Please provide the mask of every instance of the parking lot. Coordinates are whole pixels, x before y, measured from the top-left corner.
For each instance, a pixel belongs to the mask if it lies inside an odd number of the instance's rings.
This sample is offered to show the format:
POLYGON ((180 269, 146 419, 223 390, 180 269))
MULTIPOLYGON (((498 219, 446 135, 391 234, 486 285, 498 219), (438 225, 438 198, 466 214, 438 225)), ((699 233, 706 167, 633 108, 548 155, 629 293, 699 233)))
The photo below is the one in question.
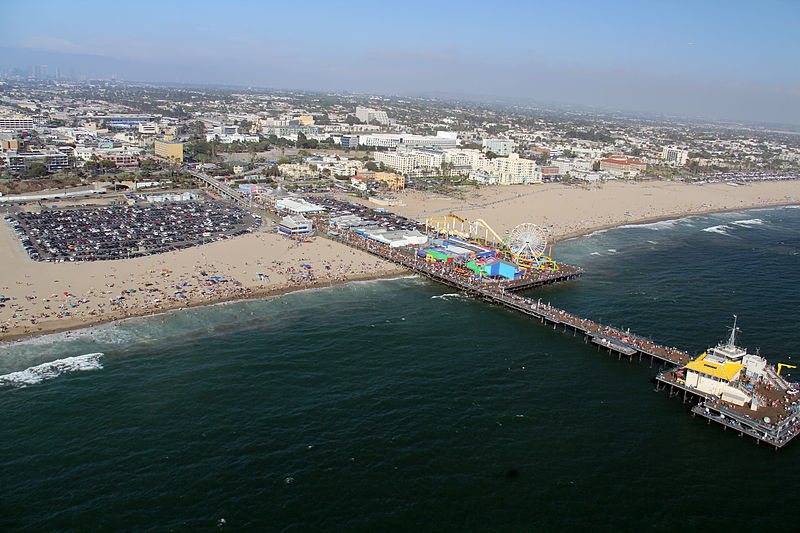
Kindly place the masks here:
POLYGON ((260 225, 260 218, 233 206, 220 202, 189 201, 156 205, 126 205, 65 209, 46 209, 36 212, 18 212, 5 218, 18 235, 23 246, 33 260, 54 262, 109 260, 162 253, 228 238, 253 230, 260 225))

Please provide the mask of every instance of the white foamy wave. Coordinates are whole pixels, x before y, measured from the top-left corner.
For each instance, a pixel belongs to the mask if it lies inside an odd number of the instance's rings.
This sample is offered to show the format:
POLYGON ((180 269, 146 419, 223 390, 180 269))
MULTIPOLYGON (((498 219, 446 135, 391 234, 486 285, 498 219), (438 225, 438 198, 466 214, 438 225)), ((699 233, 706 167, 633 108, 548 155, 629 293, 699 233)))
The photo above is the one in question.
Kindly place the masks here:
POLYGON ((728 225, 722 224, 723 225, 718 225, 705 228, 701 231, 715 233, 728 236, 727 230, 731 229, 728 225))
POLYGON ((591 237, 605 233, 609 230, 607 229, 601 229, 592 232, 585 236, 587 237, 591 237))
POLYGON ((607 251, 610 253, 617 253, 617 250, 615 249, 608 249, 607 251))
POLYGON ((60 359, 31 367, 21 371, 14 372, 0 376, 0 386, 24 387, 40 383, 44 381, 53 379, 63 374, 72 372, 83 371, 98 370, 104 368, 100 359, 103 355, 102 353, 91 353, 83 355, 60 359))
POLYGON ((593 252, 589 255, 601 255, 600 252, 593 252))
POLYGON ((462 298, 463 296, 462 294, 458 293, 445 293, 447 294, 437 295, 431 296, 431 299, 438 299, 447 300, 453 298, 462 298))
POLYGON ((756 218, 755 219, 739 220, 731 223, 735 225, 747 227, 755 225, 760 225, 764 223, 764 221, 760 219, 756 218))
POLYGON ((662 230, 669 229, 675 226, 679 221, 679 219, 673 219, 671 220, 666 220, 648 223, 635 224, 631 224, 619 226, 620 229, 628 229, 641 228, 655 230, 662 230))
POLYGON ((659 243, 656 241, 648 240, 647 242, 654 245, 659 243))

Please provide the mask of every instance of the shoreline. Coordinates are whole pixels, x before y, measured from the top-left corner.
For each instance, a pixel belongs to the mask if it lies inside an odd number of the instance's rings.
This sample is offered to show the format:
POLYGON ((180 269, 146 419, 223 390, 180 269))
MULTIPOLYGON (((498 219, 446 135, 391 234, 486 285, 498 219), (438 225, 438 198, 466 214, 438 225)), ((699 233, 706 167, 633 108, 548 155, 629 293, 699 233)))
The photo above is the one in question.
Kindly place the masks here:
MULTIPOLYGON (((288 284, 273 288, 251 289, 248 293, 212 298, 203 301, 179 302, 159 308, 156 312, 147 309, 116 311, 111 315, 89 320, 81 320, 75 319, 64 321, 56 319, 46 322, 39 322, 37 332, 10 331, 0 336, 0 346, 51 334, 74 331, 134 318, 152 317, 173 311, 243 301, 273 298, 296 292, 344 285, 352 282, 396 279, 410 274, 408 270, 398 266, 392 271, 370 274, 357 274, 345 280, 328 280, 299 285, 288 284)), ((663 221, 676 220, 704 215, 761 209, 771 209, 800 204, 796 201, 766 203, 756 206, 699 210, 654 217, 633 218, 626 221, 589 228, 559 236, 554 236, 550 244, 556 244, 571 240, 589 236, 595 233, 614 229, 629 225, 641 225, 663 221)))
POLYGON ((552 244, 554 245, 570 240, 588 236, 597 232, 601 232, 623 227, 649 224, 659 222, 677 220, 699 216, 742 211, 749 211, 761 209, 774 209, 789 206, 800 205, 800 201, 793 201, 765 203, 757 206, 725 208, 716 209, 712 208, 703 210, 659 216, 639 218, 631 218, 630 220, 617 223, 609 224, 568 233, 563 235, 552 235, 553 239, 548 241, 548 245, 552 244))
MULTIPOLYGON (((200 307, 210 307, 218 305, 255 300, 266 300, 305 290, 312 290, 336 287, 356 282, 399 279, 408 275, 406 269, 398 266, 396 272, 387 272, 376 274, 355 275, 351 278, 346 280, 338 280, 318 281, 301 286, 289 285, 266 289, 257 289, 245 294, 239 294, 226 297, 214 298, 204 301, 187 302, 179 305, 170 305, 153 312, 142 309, 143 312, 120 313, 119 316, 109 316, 94 320, 76 320, 59 323, 54 321, 54 328, 41 327, 39 331, 33 332, 18 332, 7 333, 0 337, 0 346, 53 334, 81 330, 102 325, 115 323, 130 319, 154 317, 175 311, 183 310, 200 307)), ((39 324, 49 324, 40 322, 39 324)))

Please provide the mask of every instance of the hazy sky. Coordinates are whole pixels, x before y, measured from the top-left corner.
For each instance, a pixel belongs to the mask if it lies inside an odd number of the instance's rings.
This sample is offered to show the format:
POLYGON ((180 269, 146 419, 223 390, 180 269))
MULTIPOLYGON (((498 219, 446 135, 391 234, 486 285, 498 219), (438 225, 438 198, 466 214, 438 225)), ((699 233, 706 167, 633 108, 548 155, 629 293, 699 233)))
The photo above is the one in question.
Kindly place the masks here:
POLYGON ((279 88, 389 93, 444 93, 522 98, 531 101, 573 104, 610 109, 685 114, 713 118, 800 123, 800 0, 781 2, 648 2, 470 1, 448 2, 273 1, 114 2, 97 2, 8 2, 0 6, 0 47, 5 48, 2 66, 31 67, 25 61, 47 61, 51 75, 58 64, 65 75, 69 66, 90 75, 111 75, 128 80, 236 84, 279 88))

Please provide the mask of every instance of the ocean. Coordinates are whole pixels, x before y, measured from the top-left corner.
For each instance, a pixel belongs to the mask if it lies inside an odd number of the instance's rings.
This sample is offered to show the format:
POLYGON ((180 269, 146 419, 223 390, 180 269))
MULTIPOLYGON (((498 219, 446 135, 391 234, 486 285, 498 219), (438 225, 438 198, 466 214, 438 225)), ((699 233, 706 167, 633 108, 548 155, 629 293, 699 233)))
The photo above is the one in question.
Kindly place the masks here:
MULTIPOLYGON (((0 531, 555 531, 794 530, 795 483, 800 475, 800 441, 779 451, 691 416, 688 405, 653 390, 656 367, 611 356, 562 331, 413 276, 294 293, 270 299, 196 308, 0 346, 0 531)), ((555 245, 555 258, 586 268, 582 279, 530 291, 528 296, 695 353, 728 337, 735 313, 741 330, 739 343, 777 363, 796 361, 800 275, 800 209, 782 208, 735 212, 622 227, 555 245)))

